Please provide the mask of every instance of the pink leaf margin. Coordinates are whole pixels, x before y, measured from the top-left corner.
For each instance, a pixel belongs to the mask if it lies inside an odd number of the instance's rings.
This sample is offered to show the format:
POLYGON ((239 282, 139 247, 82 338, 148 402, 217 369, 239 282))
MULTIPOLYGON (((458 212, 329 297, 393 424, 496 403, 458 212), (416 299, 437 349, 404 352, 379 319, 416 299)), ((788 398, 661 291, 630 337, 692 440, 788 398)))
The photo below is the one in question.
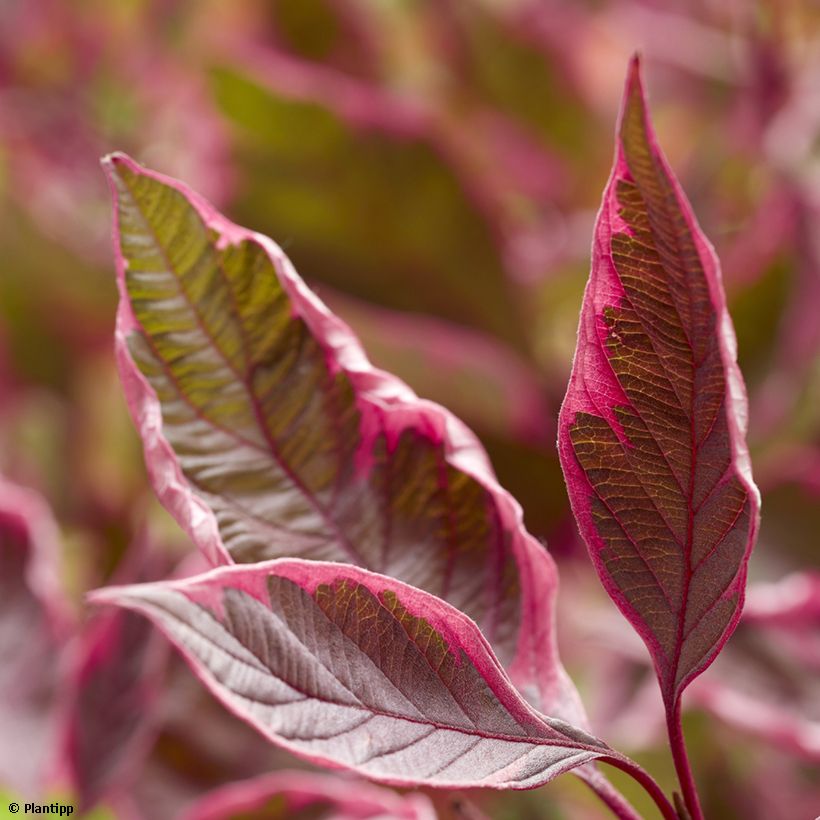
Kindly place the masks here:
POLYGON ((177 190, 190 202, 209 229, 219 234, 219 247, 248 240, 260 245, 268 254, 292 303, 293 312, 302 318, 325 351, 331 372, 344 371, 353 385, 362 419, 357 465, 367 470, 371 441, 384 430, 391 445, 406 429, 413 429, 444 446, 446 462, 474 478, 492 497, 502 525, 512 534, 510 547, 517 559, 521 584, 521 623, 516 655, 509 669, 512 679, 544 712, 555 712, 577 725, 587 725, 580 699, 558 658, 554 621, 554 604, 558 583, 557 568, 547 550, 524 528, 522 507, 498 482, 482 444, 467 426, 442 406, 420 398, 401 380, 372 366, 352 330, 308 288, 280 247, 270 238, 230 222, 208 202, 182 182, 144 168, 123 153, 113 153, 102 160, 114 203, 113 239, 119 296, 115 335, 115 355, 129 410, 143 441, 145 460, 151 482, 160 500, 214 566, 234 563, 220 539, 216 518, 208 506, 193 493, 163 432, 160 405, 155 393, 130 356, 126 338, 141 328, 128 298, 125 277, 127 262, 118 243, 119 223, 114 176, 119 165, 177 190))
POLYGON ((286 799, 288 809, 295 812, 318 803, 329 803, 334 809, 333 817, 339 820, 366 820, 370 818, 394 818, 398 820, 436 820, 436 814, 429 799, 418 793, 401 795, 370 783, 347 779, 339 776, 298 771, 282 771, 225 785, 207 793, 188 808, 182 815, 181 820, 228 820, 240 813, 262 808, 268 800, 280 795, 286 799))
MULTIPOLYGON (((613 166, 597 215, 592 247, 591 272, 584 293, 575 351, 567 392, 559 414, 558 450, 568 487, 571 507, 598 574, 609 595, 648 645, 661 651, 652 632, 609 576, 599 556, 605 544, 595 528, 588 499, 593 492, 591 484, 575 458, 569 432, 578 411, 604 416, 616 431, 621 428, 612 411, 614 403, 630 404, 598 344, 589 341, 588 325, 607 304, 612 304, 624 296, 613 261, 610 242, 613 232, 630 230, 618 213, 616 190, 618 180, 630 175, 620 133, 630 94, 636 88, 642 101, 650 148, 671 182, 679 208, 693 237, 703 268, 716 318, 716 331, 726 383, 726 409, 733 466, 749 497, 752 508, 752 523, 743 561, 733 584, 725 593, 738 592, 738 605, 732 618, 711 653, 679 683, 680 692, 713 662, 737 626, 743 609, 748 562, 759 528, 760 493, 753 480, 746 438, 748 427, 748 401, 744 380, 737 362, 737 340, 726 302, 719 261, 714 247, 702 231, 689 201, 661 148, 650 119, 646 93, 642 82, 640 57, 636 54, 631 59, 617 123, 613 166), (596 396, 590 396, 581 373, 585 367, 595 369, 596 396), (606 280, 609 289, 603 302, 598 295, 598 279, 606 280)), ((659 676, 661 671, 652 657, 659 676)))
POLYGON ((58 527, 48 503, 39 493, 0 476, 0 525, 15 526, 22 532, 28 544, 25 581, 44 609, 56 640, 69 636, 76 625, 76 613, 66 594, 60 578, 60 536, 58 527))
MULTIPOLYGON (((123 586, 111 586, 92 591, 87 597, 89 603, 120 606, 148 616, 177 647, 205 687, 229 710, 263 734, 272 742, 315 764, 332 769, 343 768, 358 774, 357 768, 317 755, 312 755, 273 733, 258 726, 253 716, 234 704, 222 685, 206 674, 200 662, 188 648, 176 641, 163 624, 153 616, 149 601, 165 591, 180 592, 194 604, 208 607, 218 618, 223 615, 222 592, 225 588, 236 589, 255 599, 269 609, 268 578, 275 577, 290 580, 312 596, 321 585, 330 585, 342 579, 361 584, 378 598, 386 592, 395 594, 401 605, 411 616, 423 619, 438 632, 456 657, 466 656, 475 667, 497 700, 520 725, 531 727, 534 736, 556 733, 546 718, 523 699, 476 624, 467 616, 438 597, 392 578, 351 565, 329 562, 282 558, 258 563, 218 567, 198 576, 179 580, 123 586)), ((586 759, 554 771, 551 778, 598 758, 617 764, 624 760, 617 752, 609 750, 580 728, 559 721, 577 740, 579 750, 587 753, 586 759)), ((418 785, 412 778, 387 778, 379 780, 388 785, 403 787, 418 785)), ((483 781, 459 784, 460 788, 484 787, 505 788, 483 781)))
POLYGON ((60 733, 59 781, 68 784, 85 808, 89 808, 101 800, 125 797, 128 789, 138 777, 140 768, 151 750, 158 730, 157 711, 161 696, 165 667, 168 656, 168 645, 155 634, 149 635, 139 680, 133 683, 139 694, 138 700, 141 717, 140 725, 114 752, 118 759, 104 761, 105 777, 104 782, 91 784, 86 781, 76 754, 77 747, 85 730, 80 694, 83 688, 93 682, 95 678, 116 672, 114 665, 124 661, 117 653, 125 619, 134 616, 130 613, 116 610, 102 613, 77 638, 70 667, 65 674, 64 697, 66 706, 63 710, 60 733))
MULTIPOLYGON (((65 666, 59 703, 60 719, 57 747, 56 779, 76 795, 81 809, 87 809, 103 800, 110 802, 126 798, 129 787, 135 782, 159 732, 159 711, 169 652, 168 643, 153 631, 149 632, 142 642, 129 644, 127 653, 122 651, 123 636, 135 614, 119 610, 95 612, 73 639, 65 666), (123 712, 117 701, 125 702, 140 713, 139 721, 126 736, 116 719, 111 724, 112 704, 114 716, 121 716, 123 712), (92 762, 79 756, 83 742, 92 755, 108 754, 92 771, 90 779, 82 764, 92 762), (96 686, 95 713, 100 709, 110 718, 101 722, 96 714, 88 715, 90 703, 83 699, 83 691, 90 686, 96 686), (114 733, 118 740, 115 750, 99 746, 109 740, 105 731, 114 733), (137 665, 138 673, 123 681, 122 666, 137 665), (101 694, 111 699, 101 705, 98 700, 101 694), (126 692, 119 688, 125 682, 126 692)), ((122 583, 165 577, 167 558, 155 548, 147 527, 136 535, 114 576, 122 583)), ((197 568, 203 562, 200 554, 195 554, 197 568)))

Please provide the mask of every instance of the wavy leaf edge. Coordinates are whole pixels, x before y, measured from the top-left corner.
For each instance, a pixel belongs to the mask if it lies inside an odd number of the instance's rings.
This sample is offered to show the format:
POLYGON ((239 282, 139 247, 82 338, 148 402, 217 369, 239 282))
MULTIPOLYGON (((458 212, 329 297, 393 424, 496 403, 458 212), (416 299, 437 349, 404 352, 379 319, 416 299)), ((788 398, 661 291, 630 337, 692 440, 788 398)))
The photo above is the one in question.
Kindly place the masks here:
POLYGON ((143 331, 129 298, 125 275, 128 264, 119 242, 118 192, 115 177, 120 166, 135 175, 146 176, 182 194, 210 230, 218 236, 217 249, 247 241, 260 245, 271 261, 296 315, 302 318, 323 349, 331 372, 343 371, 353 385, 362 414, 359 454, 365 450, 380 425, 396 438, 406 429, 422 429, 427 436, 444 446, 446 462, 473 479, 490 495, 503 527, 511 534, 509 549, 517 565, 521 587, 520 622, 515 651, 509 669, 514 680, 541 709, 561 711, 571 722, 585 724, 586 718, 580 699, 558 658, 554 622, 554 600, 557 589, 557 569, 549 553, 524 527, 522 509, 516 500, 499 485, 482 445, 466 425, 443 407, 419 397, 399 379, 372 366, 350 328, 326 307, 301 279, 280 247, 268 237, 233 224, 186 184, 144 168, 123 153, 114 153, 101 160, 115 204, 113 230, 119 296, 115 336, 116 359, 129 410, 143 441, 147 471, 160 500, 214 566, 234 563, 222 541, 214 513, 192 490, 163 431, 163 419, 158 397, 129 352, 128 338, 131 333, 143 331))
MULTIPOLYGON (((90 603, 115 605, 136 611, 148 617, 178 649, 206 688, 228 709, 274 743, 301 757, 328 768, 341 768, 372 780, 394 786, 424 785, 439 788, 459 788, 530 789, 599 758, 628 769, 630 762, 581 728, 539 713, 520 695, 476 624, 467 616, 436 596, 391 578, 348 564, 282 558, 255 564, 222 566, 192 578, 98 589, 87 595, 90 603), (411 644, 420 633, 426 637, 425 652, 440 638, 444 642, 444 660, 454 659, 455 668, 473 669, 487 688, 481 708, 495 701, 495 715, 511 721, 526 734, 519 736, 493 735, 474 726, 479 738, 534 745, 535 756, 548 748, 573 750, 567 757, 542 769, 525 770, 516 781, 515 757, 493 769, 492 778, 476 779, 471 771, 447 782, 410 773, 386 774, 366 769, 371 760, 359 765, 328 754, 310 752, 265 726, 229 692, 184 640, 174 633, 173 619, 162 618, 163 604, 180 592, 182 599, 214 618, 224 618, 227 598, 218 597, 225 590, 241 591, 271 612, 271 579, 282 580, 310 597, 312 606, 329 588, 334 595, 337 585, 353 585, 377 601, 378 613, 392 624, 400 624, 411 644)), ((452 727, 432 723, 434 730, 454 731, 452 727)), ((457 763, 465 756, 459 753, 450 763, 457 763)), ((252 629, 251 621, 243 619, 247 628, 252 629)), ((255 639, 264 640, 257 628, 255 639)), ((412 665, 403 670, 412 675, 412 665)), ((402 721, 404 717, 386 714, 402 721)), ((333 631, 340 627, 334 620, 333 631)))

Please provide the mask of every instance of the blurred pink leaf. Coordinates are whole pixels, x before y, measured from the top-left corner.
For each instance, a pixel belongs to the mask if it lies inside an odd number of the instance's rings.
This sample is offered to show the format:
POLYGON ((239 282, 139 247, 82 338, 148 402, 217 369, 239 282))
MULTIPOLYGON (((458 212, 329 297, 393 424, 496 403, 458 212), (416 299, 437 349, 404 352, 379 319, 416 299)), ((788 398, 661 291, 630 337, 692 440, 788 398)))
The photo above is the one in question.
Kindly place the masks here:
POLYGON ((418 398, 403 382, 371 366, 353 333, 310 292, 273 241, 232 224, 184 185, 144 169, 123 155, 113 155, 105 163, 116 201, 120 299, 116 351, 129 406, 144 443, 148 470, 159 498, 213 563, 247 562, 282 556, 348 561, 390 575, 442 597, 478 623, 518 687, 542 710, 582 725, 584 719, 578 696, 558 660, 553 621, 556 569, 546 550, 523 528, 521 507, 499 486, 477 437, 445 409, 418 398))
POLYGON ((113 603, 146 615, 168 636, 219 700, 272 741, 320 765, 346 768, 368 777, 397 785, 423 784, 447 787, 533 788, 598 757, 618 763, 622 758, 597 739, 561 720, 539 715, 519 696, 473 621, 433 595, 389 578, 337 563, 281 559, 250 566, 223 567, 187 580, 102 589, 90 595, 94 603, 113 603))
POLYGON ((559 449, 574 514, 605 588, 650 649, 669 714, 673 712, 686 685, 712 662, 736 626, 742 608, 747 562, 757 530, 759 495, 753 483, 746 444, 747 406, 742 377, 736 363, 735 336, 726 308, 717 260, 660 150, 650 124, 636 57, 631 64, 619 125, 615 163, 596 225, 591 273, 584 299, 572 376, 559 419, 559 449))
POLYGON ((397 820, 435 820, 436 814, 429 800, 421 794, 400 795, 392 791, 365 783, 340 777, 296 771, 280 771, 248 780, 229 784, 206 794, 185 812, 182 820, 228 820, 240 813, 249 820, 253 818, 298 818, 303 810, 325 808, 335 820, 365 820, 388 817, 397 820))
POLYGON ((692 692, 694 702, 707 709, 731 726, 815 763, 820 762, 820 608, 820 573, 809 571, 790 575, 776 582, 751 585, 748 590, 747 603, 737 634, 724 658, 716 665, 714 674, 699 682, 692 692))
POLYGON ((166 648, 146 622, 132 613, 108 610, 95 620, 82 635, 76 668, 70 679, 68 716, 64 731, 66 773, 79 805, 87 810, 102 798, 122 794, 137 779, 156 729, 155 711, 166 648))
POLYGON ((808 630, 820 628, 820 571, 814 570, 793 573, 776 582, 760 583, 750 586, 743 616, 744 623, 754 623, 766 626, 804 629, 808 630))
MULTIPOLYGON (((755 431, 758 438, 779 434, 790 424, 790 417, 811 379, 812 370, 820 359, 820 323, 817 319, 817 305, 820 300, 820 241, 816 228, 820 215, 820 197, 815 193, 798 191, 792 204, 795 221, 793 242, 798 252, 794 285, 780 323, 780 332, 773 355, 773 365, 754 397, 755 431)), ((772 477, 765 476, 769 484, 789 477, 789 465, 775 463, 772 477)), ((816 485, 816 476, 809 471, 804 482, 807 486, 816 485)), ((811 456, 811 448, 806 448, 808 452, 795 454, 797 461, 811 456)), ((794 471, 794 478, 801 479, 798 471, 794 471)))
POLYGON ((114 7, 78 7, 51 0, 31 0, 7 5, 0 13, 0 28, 13 36, 0 37, 0 94, 4 115, 0 123, 0 149, 15 160, 7 164, 9 191, 15 202, 34 219, 42 233, 91 263, 104 259, 107 239, 104 228, 104 188, 99 179, 97 156, 109 149, 112 138, 140 147, 147 159, 174 169, 178 173, 195 175, 210 198, 223 202, 232 185, 228 137, 223 121, 217 116, 203 79, 172 52, 155 48, 156 11, 147 6, 131 17, 129 28, 120 27, 114 7), (128 126, 129 115, 140 121, 139 131, 128 126))
POLYGON ((443 405, 480 430, 532 443, 554 439, 549 410, 538 374, 531 365, 514 350, 487 334, 433 317, 387 310, 323 289, 321 298, 354 330, 375 366, 394 373, 412 385, 416 392, 443 405))
POLYGON ((73 626, 73 616, 58 581, 58 533, 48 506, 37 494, 0 478, 0 653, 3 659, 0 670, 0 784, 25 797, 40 797, 51 776, 50 766, 57 726, 54 699, 59 683, 62 644, 73 626))
MULTIPOLYGON (((81 809, 88 810, 103 798, 119 799, 138 778, 158 728, 158 707, 167 658, 167 646, 145 620, 132 613, 120 610, 97 612, 77 637, 71 665, 62 682, 64 694, 62 735, 60 739, 61 773, 81 809)), ((144 534, 134 540, 116 575, 118 582, 149 580, 162 576, 166 560, 150 550, 150 543, 144 534)))

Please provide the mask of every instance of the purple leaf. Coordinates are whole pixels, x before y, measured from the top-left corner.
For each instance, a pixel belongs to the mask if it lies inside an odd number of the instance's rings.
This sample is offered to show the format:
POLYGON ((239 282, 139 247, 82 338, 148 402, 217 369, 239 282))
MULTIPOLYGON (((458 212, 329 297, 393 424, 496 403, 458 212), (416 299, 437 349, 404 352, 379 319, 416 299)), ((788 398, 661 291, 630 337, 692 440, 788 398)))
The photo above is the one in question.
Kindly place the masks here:
MULTIPOLYGON (((130 612, 110 610, 97 613, 77 638, 70 669, 62 682, 66 703, 60 746, 62 774, 82 810, 89 809, 102 799, 120 797, 137 778, 157 732, 159 695, 163 683, 167 657, 167 646, 145 620, 130 612)), ((166 560, 158 553, 151 553, 146 535, 135 539, 117 574, 121 581, 141 581, 165 576, 166 560)))
POLYGON ((302 810, 330 809, 337 820, 365 820, 388 817, 397 820, 435 820, 436 814, 428 798, 420 794, 400 795, 392 791, 365 783, 340 777, 296 771, 281 771, 226 785, 208 793, 185 812, 183 820, 228 820, 235 817, 282 819, 299 817, 302 810))
POLYGON ((346 768, 373 779, 399 785, 423 784, 445 787, 533 788, 598 757, 617 762, 622 759, 599 740, 560 720, 539 715, 518 694, 473 621, 436 597, 395 580, 344 564, 281 559, 248 566, 223 567, 190 579, 103 589, 91 594, 92 602, 114 603, 145 614, 171 639, 216 698, 272 741, 320 765, 346 768))
POLYGON ((351 562, 394 577, 442 597, 477 622, 516 683, 539 709, 580 724, 585 720, 577 696, 558 659, 552 620, 557 574, 550 556, 523 527, 520 506, 499 486, 477 437, 445 409, 418 398, 403 382, 371 366, 353 334, 302 282, 281 250, 269 239, 232 224, 184 185, 144 169, 121 154, 104 160, 117 205, 117 253, 121 296, 117 328, 117 357, 130 408, 143 439, 148 469, 159 498, 213 563, 250 562, 285 556, 351 562))
POLYGON ((713 661, 736 626, 742 608, 747 563, 758 525, 759 495, 753 482, 746 445, 747 405, 743 380, 736 363, 735 335, 725 304, 718 263, 658 145, 650 123, 636 57, 629 72, 618 133, 615 162, 595 228, 591 274, 584 297, 572 374, 559 419, 559 452, 574 513, 604 587, 649 647, 668 708, 677 701, 684 687, 713 661))
POLYGON ((46 503, 35 493, 0 478, 0 653, 4 661, 0 665, 0 783, 27 797, 39 797, 51 773, 49 769, 57 723, 53 706, 60 666, 60 646, 70 633, 73 617, 58 582, 57 569, 57 529, 46 503))
POLYGON ((154 715, 166 648, 146 621, 128 612, 113 611, 105 613, 92 624, 81 638, 75 668, 71 676, 70 705, 64 732, 64 748, 66 772, 81 808, 88 809, 104 797, 124 790, 134 781, 153 738, 156 722, 154 715))

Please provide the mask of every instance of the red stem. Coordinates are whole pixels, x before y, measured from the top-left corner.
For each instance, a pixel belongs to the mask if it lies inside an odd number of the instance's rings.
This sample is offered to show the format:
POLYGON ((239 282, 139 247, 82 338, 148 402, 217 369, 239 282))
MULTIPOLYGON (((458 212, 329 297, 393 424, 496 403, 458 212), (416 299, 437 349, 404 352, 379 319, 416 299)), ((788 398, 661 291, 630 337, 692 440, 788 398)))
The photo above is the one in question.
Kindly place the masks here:
POLYGON ((692 820, 704 820, 704 818, 686 748, 681 719, 681 705, 680 698, 676 698, 671 709, 667 709, 667 727, 671 750, 684 802, 692 820))
POLYGON ((620 757, 603 758, 603 761, 627 773, 642 786, 655 803, 665 820, 680 820, 679 815, 662 790, 649 773, 636 763, 628 758, 620 757))

